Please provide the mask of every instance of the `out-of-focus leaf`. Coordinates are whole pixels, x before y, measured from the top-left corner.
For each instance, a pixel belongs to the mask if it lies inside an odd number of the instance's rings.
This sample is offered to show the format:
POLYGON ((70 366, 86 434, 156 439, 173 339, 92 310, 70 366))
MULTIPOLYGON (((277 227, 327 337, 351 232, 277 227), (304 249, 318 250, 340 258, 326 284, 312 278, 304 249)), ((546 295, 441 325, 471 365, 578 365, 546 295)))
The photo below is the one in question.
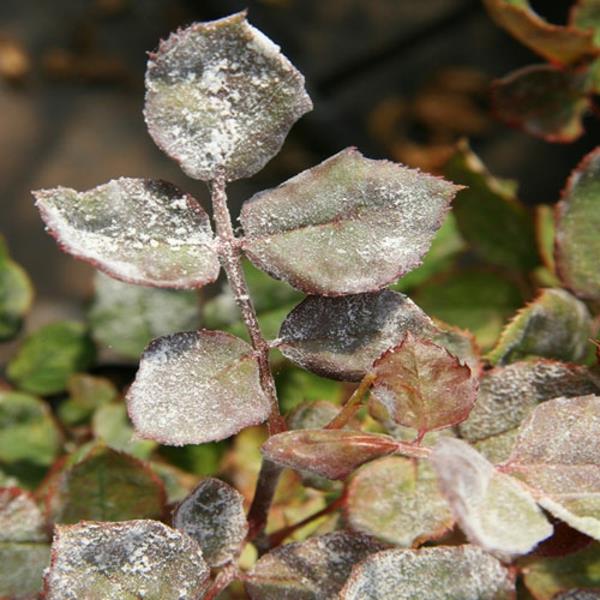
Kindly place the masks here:
POLYGON ((150 57, 146 74, 146 101, 144 113, 150 134, 161 149, 179 163, 185 173, 191 177, 208 181, 214 179, 221 168, 229 181, 250 176, 259 171, 279 150, 289 130, 296 120, 312 109, 312 103, 304 88, 304 78, 280 52, 278 46, 246 21, 244 11, 216 21, 194 24, 169 36, 150 57))
POLYGON ((10 361, 7 368, 7 377, 21 389, 34 394, 47 395, 61 392, 66 388, 69 377, 77 371, 85 371, 92 363, 95 357, 95 348, 83 324, 65 321, 50 324, 37 330, 26 338, 15 356, 10 361))
POLYGON ((349 148, 335 155, 319 165, 300 174, 276 188, 258 194, 244 204, 240 218, 246 237, 242 245, 252 263, 276 277, 287 281, 304 292, 333 296, 374 291, 383 287, 420 264, 442 222, 452 198, 460 188, 446 181, 390 162, 366 159, 355 149, 349 148))
POLYGON ((600 249, 600 239, 598 235, 600 228, 600 147, 596 149, 586 156, 574 171, 568 181, 561 200, 556 209, 556 237, 555 254, 558 273, 567 286, 579 296, 594 300, 600 299, 600 263, 597 259, 600 249))
POLYGON ((197 475, 206 476, 215 475, 219 470, 221 460, 226 448, 223 442, 212 442, 203 444, 190 444, 180 447, 159 446, 158 450, 162 456, 166 458, 169 462, 186 471, 197 475))
POLYGON ((60 523, 75 523, 86 520, 107 521, 124 521, 129 519, 160 518, 163 514, 165 503, 165 492, 161 480, 147 466, 131 457, 108 448, 96 447, 80 461, 64 471, 59 478, 49 500, 53 521, 60 523))
POLYGON ((379 420, 391 419, 401 425, 415 429, 421 438, 426 432, 452 426, 466 419, 477 397, 478 379, 469 366, 461 363, 459 359, 451 354, 444 348, 430 341, 418 338, 408 332, 403 341, 399 345, 383 354, 373 365, 374 381, 369 401, 369 410, 371 414, 378 415, 379 420))
POLYGON ((460 526, 470 541, 505 559, 531 551, 539 542, 552 534, 553 529, 530 493, 510 476, 500 472, 488 461, 464 441, 452 438, 441 438, 435 448, 430 459, 437 474, 442 492, 446 497, 460 526))
POLYGON ((594 33, 594 43, 596 47, 600 47, 600 3, 596 0, 577 0, 571 9, 570 18, 570 24, 582 30, 592 30, 594 33))
POLYGON ((554 209, 551 205, 540 204, 535 206, 535 234, 539 254, 545 266, 553 273, 555 272, 554 247, 555 237, 555 228, 554 209))
POLYGON ((570 64, 577 63, 598 53, 593 42, 593 32, 581 30, 571 26, 560 26, 551 24, 542 19, 532 10, 528 0, 484 0, 485 5, 491 17, 501 26, 522 43, 541 56, 554 63, 563 64, 570 64))
POLYGON ((485 459, 494 464, 504 463, 509 457, 515 444, 518 433, 518 427, 507 431, 473 442, 473 446, 485 459))
POLYGON ((375 536, 386 542, 406 547, 414 546, 439 537, 453 526, 454 520, 448 504, 440 493, 436 475, 431 469, 427 461, 419 461, 418 466, 411 460, 396 456, 392 456, 373 461, 363 466, 353 475, 347 488, 345 499, 345 513, 348 524, 355 530, 375 536))
POLYGON ((515 71, 503 78, 495 81, 492 86, 492 103, 495 114, 509 125, 521 128, 528 133, 550 142, 569 142, 575 140, 583 133, 582 118, 591 104, 586 94, 586 73, 565 70, 549 65, 532 65, 515 71))
POLYGON ((487 359, 493 364, 504 364, 531 356, 537 356, 577 362, 583 359, 587 353, 592 324, 588 309, 584 304, 565 290, 548 288, 542 290, 535 299, 519 310, 503 331, 495 347, 487 354, 487 359))
POLYGON ((19 332, 24 315, 29 311, 33 300, 33 286, 27 274, 22 267, 10 258, 4 240, 0 236, 0 341, 11 339, 19 332))
POLYGON ((597 460, 600 455, 600 396, 589 395, 571 398, 556 398, 540 404, 522 425, 512 453, 503 469, 525 481, 533 491, 542 507, 575 529, 600 540, 600 465, 597 460))
POLYGON ((129 413, 138 435, 171 445, 195 444, 224 439, 251 425, 262 423, 269 415, 270 403, 260 385, 258 364, 254 351, 247 343, 226 333, 202 330, 195 332, 185 332, 159 338, 151 343, 143 354, 137 376, 127 395, 129 413))
POLYGON ((488 349, 496 340, 506 319, 522 304, 523 298, 517 286, 501 275, 491 272, 464 269, 459 271, 452 271, 421 286, 413 296, 414 301, 428 314, 452 325, 471 331, 475 336, 482 349, 488 349))
POLYGON ((481 378, 477 400, 467 419, 457 426, 461 436, 471 441, 480 440, 503 433, 518 426, 539 403, 560 396, 577 396, 600 392, 597 382, 586 367, 544 359, 532 361, 521 361, 502 367, 497 367, 485 372, 481 378))
POLYGON ((135 600, 141 597, 160 600, 194 600, 204 594, 209 576, 209 570, 203 559, 201 549, 193 539, 157 521, 145 520, 136 520, 120 523, 82 523, 74 525, 57 527, 52 547, 52 558, 50 568, 45 577, 46 599, 51 600, 64 600, 67 592, 71 598, 101 598, 105 600, 135 600))
POLYGON ((592 590, 576 589, 572 589, 565 592, 561 592, 552 599, 555 600, 596 600, 600 599, 600 589, 596 591, 592 590))
POLYGON ((152 339, 179 331, 191 330, 198 327, 200 320, 198 297, 194 291, 158 289, 123 283, 98 272, 95 278, 95 297, 88 314, 93 337, 98 342, 127 357, 138 359, 146 346, 152 339))
POLYGON ((293 366, 275 372, 278 395, 281 411, 285 414, 305 401, 324 400, 339 403, 343 398, 343 386, 338 382, 321 377, 293 366))
POLYGON ((354 565, 373 553, 381 550, 383 546, 369 537, 361 534, 341 531, 311 538, 304 542, 295 542, 278 547, 260 558, 246 579, 246 588, 252 600, 300 600, 314 598, 325 600, 336 600, 354 565))
POLYGON ((412 600, 416 598, 435 598, 439 600, 477 599, 482 600, 512 600, 515 596, 513 578, 507 569, 495 558, 476 546, 466 546, 425 548, 418 550, 398 549, 388 550, 371 555, 353 568, 352 573, 340 595, 340 600, 412 600))
POLYGON ((12 600, 31 600, 37 597, 42 588, 42 580, 44 572, 50 561, 50 544, 26 542, 20 543, 12 543, 0 542, 0 597, 12 600))
POLYGON ((71 376, 67 383, 67 389, 69 393, 69 398, 60 403, 57 410, 60 419, 67 425, 75 425, 89 418, 97 408, 116 399, 118 395, 118 391, 110 380, 104 378, 80 373, 71 376))
POLYGON ((34 192, 38 208, 50 232, 67 252, 78 258, 85 260, 114 277, 128 282, 159 287, 180 288, 200 287, 215 280, 220 268, 208 215, 196 200, 169 183, 157 180, 121 178, 84 192, 78 192, 69 188, 58 188, 34 192))
POLYGON ((234 560, 240 553, 242 544, 248 532, 248 525, 244 511, 243 503, 244 499, 236 490, 219 479, 207 478, 200 483, 193 491, 177 508, 173 517, 173 526, 194 538, 200 545, 204 559, 210 567, 216 567, 221 566, 234 560))
POLYGON ((47 541, 48 535, 44 518, 33 497, 27 492, 18 488, 0 488, 0 542, 34 542, 47 541))
POLYGON ((398 449, 398 443, 393 438, 356 431, 331 429, 304 429, 284 432, 270 437, 262 447, 262 452, 265 457, 280 465, 300 470, 306 470, 329 479, 343 479, 363 463, 394 452, 398 449))
POLYGON ((166 501, 168 505, 180 502, 191 492, 197 482, 197 478, 192 475, 185 472, 175 466, 165 462, 154 461, 149 464, 150 468, 161 480, 165 489, 166 497, 166 501))

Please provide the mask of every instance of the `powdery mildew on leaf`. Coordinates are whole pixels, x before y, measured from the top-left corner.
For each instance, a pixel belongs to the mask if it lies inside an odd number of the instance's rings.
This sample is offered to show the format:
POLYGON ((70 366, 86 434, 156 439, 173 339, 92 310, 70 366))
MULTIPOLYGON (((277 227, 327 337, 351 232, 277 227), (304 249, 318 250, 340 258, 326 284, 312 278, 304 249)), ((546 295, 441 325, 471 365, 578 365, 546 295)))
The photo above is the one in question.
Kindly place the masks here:
POLYGON ((600 590, 596 591, 592 590, 574 589, 566 592, 561 593, 555 596, 553 600, 596 600, 600 599, 600 590))
POLYGON ((50 232, 58 241, 63 249, 78 258, 88 261, 111 276, 132 283, 159 287, 182 288, 199 287, 216 280, 220 267, 208 216, 196 200, 170 184, 159 180, 120 178, 85 192, 62 187, 34 192, 40 212, 50 232))
POLYGON ((269 416, 270 404, 260 385, 258 363, 252 348, 243 340, 222 332, 201 330, 196 332, 184 332, 162 337, 151 343, 143 354, 136 378, 127 395, 128 411, 138 435, 171 445, 198 444, 227 438, 248 426, 262 423, 269 416))
POLYGON ((481 440, 505 432, 518 426, 529 413, 541 402, 561 396, 579 396, 600 391, 587 367, 548 360, 537 360, 533 361, 519 361, 503 367, 496 367, 484 373, 480 381, 477 400, 467 419, 457 426, 461 436, 471 441, 481 440))
POLYGON ((436 476, 427 461, 419 461, 417 465, 411 460, 397 456, 390 456, 372 462, 361 467, 352 477, 346 491, 345 512, 346 520, 351 528, 399 546, 410 547, 439 537, 453 526, 454 520, 448 503, 440 493, 436 476))
POLYGON ((150 134, 159 147, 180 164, 185 173, 195 179, 212 180, 222 167, 229 181, 252 175, 261 169, 279 150, 289 130, 296 120, 312 109, 312 103, 304 88, 304 78, 280 52, 279 47, 246 21, 244 11, 216 21, 194 24, 173 34, 150 56, 146 76, 146 101, 144 113, 150 134))
POLYGON ((561 200, 556 207, 556 222, 555 255, 558 272, 563 281, 579 296, 596 300, 600 299, 600 269, 598 258, 600 251, 600 243, 598 233, 600 229, 600 148, 597 148, 584 158, 569 179, 561 200))
POLYGON ((117 523, 83 522, 76 525, 56 527, 53 545, 51 566, 45 577, 46 600, 80 600, 84 598, 101 598, 105 600, 132 600, 142 598, 150 600, 194 600, 204 591, 209 575, 209 570, 203 559, 201 550, 193 539, 156 521, 146 520, 138 520, 117 523))
POLYGON ((380 289, 420 264, 444 218, 451 200, 460 188, 444 180, 391 162, 366 159, 356 149, 347 148, 313 168, 303 172, 276 188, 259 193, 244 204, 240 218, 246 236, 243 246, 250 260, 258 267, 308 293, 332 296, 362 293, 380 289))
POLYGON ((475 450, 463 441, 451 438, 442 438, 433 451, 431 461, 437 473, 442 491, 447 498, 458 522, 470 541, 497 555, 501 558, 510 560, 511 556, 528 553, 542 540, 550 536, 554 530, 527 490, 510 476, 500 472, 475 450))
POLYGON ((0 488, 0 542, 33 542, 48 541, 48 536, 45 520, 33 497, 27 492, 18 488, 0 488))
POLYGON ((496 559, 479 548, 466 545, 454 547, 439 547, 410 550, 397 549, 380 552, 369 557, 353 569, 352 573, 340 595, 340 600, 413 600, 417 598, 431 600, 511 600, 515 598, 514 583, 509 571, 496 559))
POLYGON ((590 395, 572 398, 557 398, 539 405, 522 425, 516 444, 510 457, 503 468, 526 482, 544 508, 574 528, 596 539, 600 539, 600 443, 600 396, 590 395))
POLYGON ((430 341, 417 338, 408 332, 401 344, 387 352, 374 363, 373 372, 376 376, 369 401, 369 409, 372 414, 383 415, 382 419, 391 418, 399 424, 417 430, 420 435, 430 431, 451 426, 462 421, 468 416, 477 396, 478 378, 472 373, 471 368, 461 362, 444 348, 430 341))
POLYGON ((182 502, 177 508, 173 517, 173 526, 194 538, 200 546, 205 560, 209 566, 215 567, 221 566, 235 559, 248 532, 248 526, 243 507, 243 498, 239 492, 224 482, 214 478, 206 478, 182 502))
POLYGON ((257 563, 246 579, 246 588, 252 600, 305 600, 312 598, 322 600, 337 600, 339 592, 349 575, 354 565, 373 553, 383 549, 382 545, 366 535, 342 531, 311 538, 304 542, 295 542, 278 547, 262 557, 257 563))

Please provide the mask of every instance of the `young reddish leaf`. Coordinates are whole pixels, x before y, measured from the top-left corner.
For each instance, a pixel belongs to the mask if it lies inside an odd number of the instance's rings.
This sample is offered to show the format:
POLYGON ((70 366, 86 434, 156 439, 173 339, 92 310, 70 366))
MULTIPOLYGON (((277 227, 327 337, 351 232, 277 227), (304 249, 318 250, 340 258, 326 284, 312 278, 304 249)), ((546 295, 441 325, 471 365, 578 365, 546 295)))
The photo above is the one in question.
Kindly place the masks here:
POLYGON ((413 600, 417 598, 441 600, 513 600, 515 596, 513 576, 497 559, 474 546, 465 545, 453 547, 442 546, 417 550, 399 549, 388 550, 371 555, 353 568, 352 572, 340 595, 340 600, 413 600))
POLYGON ((197 444, 224 439, 238 432, 245 427, 261 423, 269 416, 270 404, 260 385, 257 359, 251 347, 245 342, 226 333, 201 330, 196 332, 185 332, 159 338, 151 343, 143 354, 137 376, 127 395, 129 413, 137 433, 142 436, 170 445, 197 444))
POLYGON ((88 261, 112 277, 133 283, 157 287, 186 288, 199 287, 216 280, 220 267, 208 216, 196 200, 169 183, 157 180, 121 178, 82 193, 66 187, 34 192, 40 212, 50 232, 66 251, 78 258, 88 261))
POLYGON ((7 542, 33 542, 48 541, 48 536, 45 520, 33 497, 27 492, 18 488, 0 488, 0 544, 7 542))
POLYGON ((312 598, 323 600, 337 600, 339 594, 354 565, 373 553, 381 550, 383 546, 368 536, 344 531, 340 531, 317 537, 313 537, 304 542, 295 542, 278 547, 259 559, 245 580, 248 593, 252 600, 298 600, 312 598))
POLYGON ((244 204, 240 218, 246 237, 242 245, 251 261, 258 267, 308 293, 332 296, 361 293, 378 290, 419 265, 447 211, 451 200, 460 188, 444 180, 391 162, 366 159, 356 149, 348 148, 313 168, 305 171, 276 188, 259 193, 244 204))
POLYGON ((481 378, 477 400, 467 419, 457 426, 461 436, 471 441, 481 440, 507 431, 519 426, 525 417, 541 402, 560 396, 579 396, 600 391, 587 367, 548 360, 537 360, 533 361, 520 361, 504 367, 497 367, 485 372, 481 378))
POLYGON ((555 255, 558 273, 567 286, 579 296, 593 300, 600 300, 600 268, 597 258, 600 251, 600 245, 598 233, 600 229, 600 147, 588 154, 573 172, 563 192, 562 198, 556 208, 556 222, 555 255))
POLYGON ((496 345, 486 358, 493 364, 503 364, 531 356, 538 356, 578 362, 586 356, 590 337, 592 333, 592 324, 589 312, 585 304, 563 289, 546 288, 541 290, 537 297, 520 310, 506 326, 496 345))
POLYGON ((586 73, 559 69, 550 65, 533 65, 514 71, 505 77, 494 82, 492 88, 492 104, 495 115, 511 126, 520 128, 532 135, 550 142, 570 142, 580 137, 583 132, 582 117, 590 106, 590 101, 586 94, 586 73))
POLYGON ((538 16, 531 8, 528 0, 484 0, 485 5, 491 17, 502 27, 508 31, 523 44, 551 62, 561 64, 574 64, 597 54, 598 52, 593 43, 593 33, 589 31, 583 31, 571 26, 561 26, 550 24, 538 16))
POLYGON ((592 30, 594 34, 594 43, 596 47, 600 47, 600 3, 596 0, 577 0, 571 9, 570 18, 570 24, 581 30, 592 30))
POLYGON ((235 489, 218 479, 208 478, 202 481, 182 502, 177 508, 173 517, 173 526, 189 535, 199 543, 205 560, 210 567, 218 567, 234 560, 240 552, 241 546, 248 532, 248 527, 243 506, 244 499, 235 489))
POLYGON ((343 479, 363 463, 394 452, 398 449, 398 442, 388 437, 356 431, 329 429, 305 429, 281 433, 270 437, 262 447, 262 452, 265 457, 278 464, 295 469, 309 471, 330 479, 343 479))
POLYGON ((600 539, 600 465, 598 459, 600 455, 600 396, 590 395, 571 398, 555 398, 539 405, 522 425, 515 447, 503 469, 525 481, 532 490, 541 506, 572 527, 596 539, 600 539))
POLYGON ((426 432, 451 426, 464 420, 468 415, 476 399, 477 393, 478 381, 468 366, 461 363, 458 358, 452 355, 444 348, 430 341, 417 338, 408 332, 401 344, 383 354, 373 365, 374 381, 369 402, 370 411, 384 419, 390 418, 399 424, 417 430, 421 437, 426 432))
POLYGON ((454 520, 448 504, 439 491, 437 478, 427 461, 421 460, 416 464, 411 460, 397 456, 389 456, 369 463, 358 469, 349 482, 345 498, 345 516, 349 526, 355 530, 372 535, 386 542, 406 547, 422 544, 426 541, 438 538, 453 526, 454 520))
POLYGON ((168 600, 195 600, 206 590, 209 570, 203 558, 201 549, 193 539, 156 521, 146 520, 135 520, 117 523, 84 522, 76 525, 56 527, 50 568, 45 577, 45 599, 50 600, 59 600, 83 598, 101 598, 105 600, 119 600, 141 598, 168 600))
POLYGON ((214 179, 219 170, 223 169, 228 181, 250 176, 260 170, 279 150, 289 130, 296 120, 312 109, 312 103, 304 88, 304 78, 280 52, 278 47, 262 33, 247 23, 244 11, 216 21, 194 24, 173 34, 161 43, 156 53, 151 54, 146 75, 146 101, 144 113, 150 134, 163 151, 179 162, 185 173, 191 177, 207 181, 214 179))
POLYGON ((460 526, 470 541, 499 556, 508 559, 514 555, 525 554, 532 550, 539 542, 552 534, 553 529, 527 490, 511 477, 496 470, 494 466, 465 442, 452 438, 441 438, 434 450, 430 459, 437 473, 442 491, 448 500, 460 526))

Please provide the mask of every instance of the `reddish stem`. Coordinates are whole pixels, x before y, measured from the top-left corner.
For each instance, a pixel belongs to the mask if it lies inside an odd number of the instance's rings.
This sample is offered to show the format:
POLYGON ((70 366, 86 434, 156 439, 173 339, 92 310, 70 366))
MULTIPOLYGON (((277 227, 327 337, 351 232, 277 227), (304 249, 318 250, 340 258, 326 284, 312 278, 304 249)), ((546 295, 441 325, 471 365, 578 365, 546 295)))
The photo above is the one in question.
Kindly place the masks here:
POLYGON ((203 597, 202 600, 214 600, 232 581, 238 577, 238 572, 235 564, 229 564, 220 571, 203 597))

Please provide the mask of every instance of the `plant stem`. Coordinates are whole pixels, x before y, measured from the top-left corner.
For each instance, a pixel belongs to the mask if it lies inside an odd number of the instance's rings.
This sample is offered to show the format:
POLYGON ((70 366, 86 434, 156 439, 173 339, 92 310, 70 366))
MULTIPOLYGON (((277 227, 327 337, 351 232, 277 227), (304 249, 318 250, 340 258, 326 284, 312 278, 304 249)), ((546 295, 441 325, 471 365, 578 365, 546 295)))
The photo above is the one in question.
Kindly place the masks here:
POLYGON ((207 591, 202 598, 202 600, 214 600, 238 575, 236 564, 230 564, 223 568, 218 574, 207 591))
POLYGON ((325 427, 325 429, 340 429, 346 425, 347 423, 358 410, 364 396, 371 386, 375 378, 374 374, 367 374, 353 393, 341 410, 325 427))

